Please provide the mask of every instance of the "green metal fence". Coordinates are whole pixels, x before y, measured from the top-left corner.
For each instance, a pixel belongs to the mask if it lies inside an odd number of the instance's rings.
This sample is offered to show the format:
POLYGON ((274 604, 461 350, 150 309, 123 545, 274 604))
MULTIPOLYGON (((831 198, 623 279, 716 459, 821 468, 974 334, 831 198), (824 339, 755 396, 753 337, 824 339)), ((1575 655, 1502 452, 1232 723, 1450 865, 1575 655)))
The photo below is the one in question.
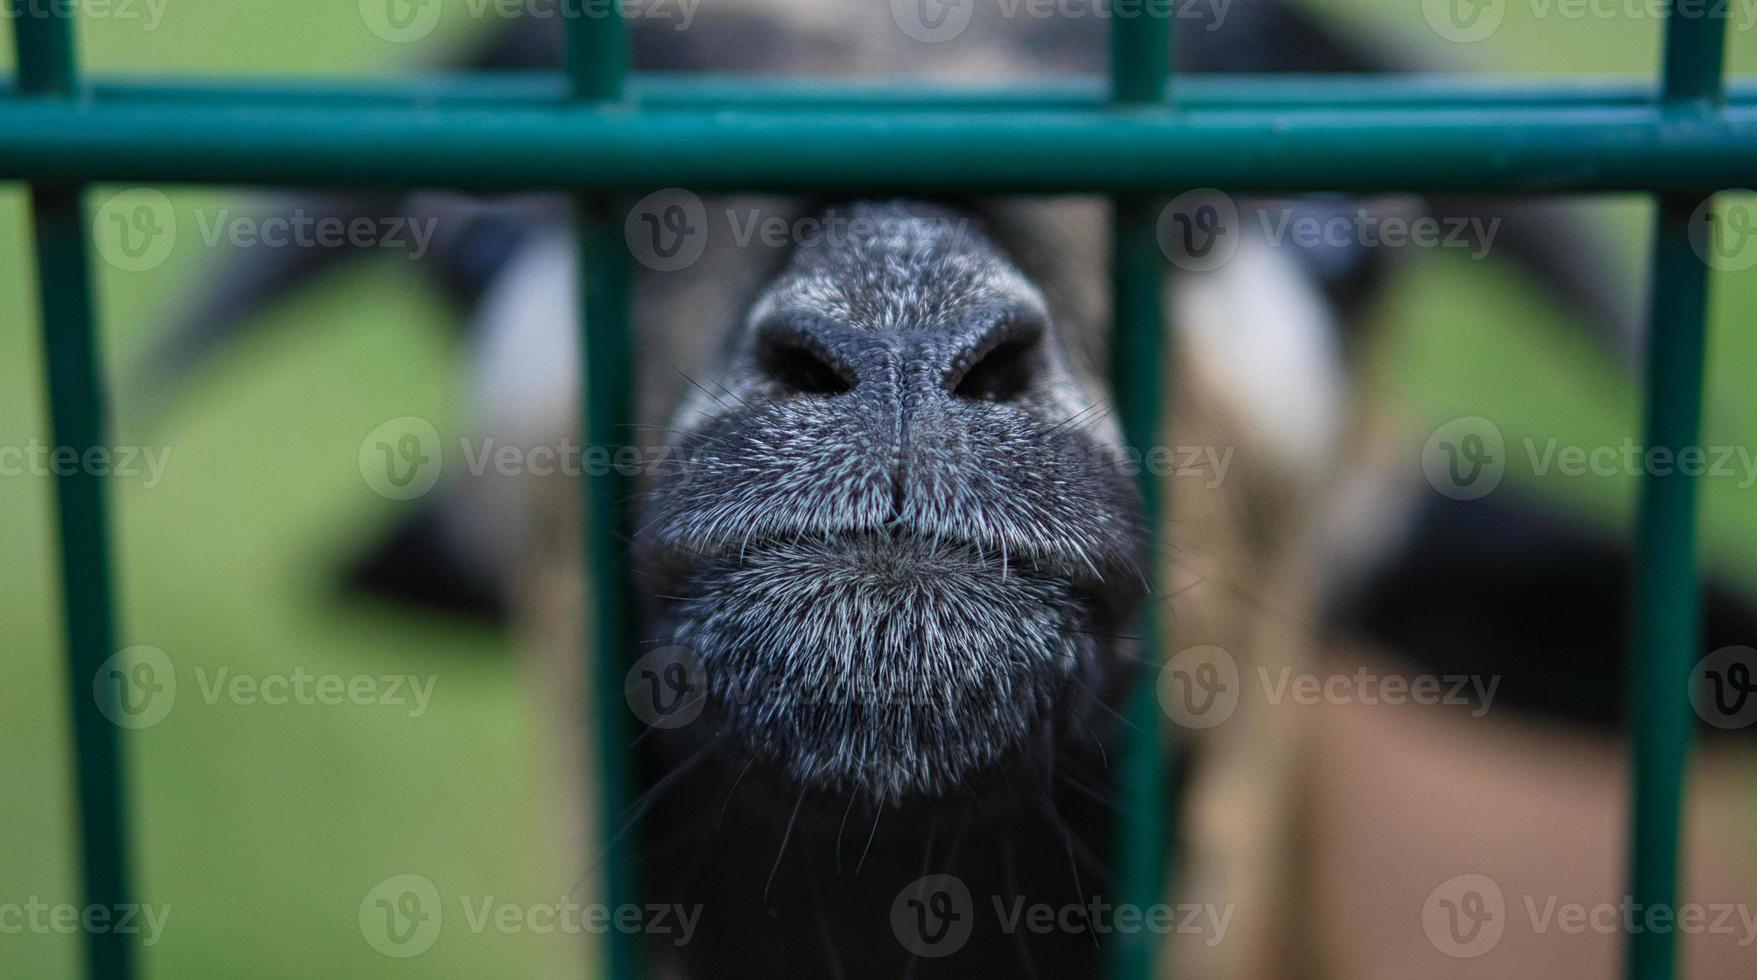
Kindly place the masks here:
MULTIPOLYGON (((1644 191, 1656 194, 1644 444, 1673 450, 1698 442, 1708 270, 1689 243, 1688 218, 1705 197, 1757 175, 1757 86, 1724 86, 1722 19, 1666 9, 1663 76, 1657 86, 1609 83, 1489 84, 1452 79, 1237 77, 1171 81, 1169 16, 1113 19, 1112 77, 991 90, 906 88, 859 82, 630 75, 625 26, 617 17, 571 17, 566 74, 410 83, 197 84, 147 80, 83 83, 75 66, 71 5, 28 4, 15 20, 18 75, 0 103, 0 179, 30 182, 53 443, 81 452, 106 442, 82 187, 96 181, 572 190, 579 193, 583 290, 584 430, 590 445, 614 445, 631 413, 626 259, 619 196, 674 184, 700 189, 1040 192, 1080 191, 1116 194, 1114 392, 1129 443, 1152 445, 1165 401, 1164 261, 1154 237, 1154 196, 1203 185, 1243 191, 1478 191, 1538 195, 1588 191, 1644 191)), ((1695 481, 1681 469, 1644 475, 1640 493, 1633 628, 1634 785, 1628 892, 1640 906, 1676 906, 1681 799, 1691 728, 1686 688, 1699 637, 1695 481)), ((130 900, 127 795, 117 733, 92 695, 91 676, 116 649, 105 483, 98 474, 57 472, 60 560, 86 901, 111 907, 130 900)), ((624 477, 596 476, 585 497, 599 727, 595 733, 604 813, 621 814, 629 801, 618 651, 628 647, 624 477)), ((1122 787, 1132 802, 1121 835, 1119 900, 1145 906, 1160 899, 1170 830, 1160 713, 1148 682, 1132 701, 1122 787)), ((1628 937, 1627 977, 1670 978, 1675 964, 1674 934, 1646 929, 1628 937)), ((136 968, 132 936, 92 930, 84 942, 91 977, 129 978, 136 968)), ((1145 934, 1117 946, 1116 975, 1150 976, 1157 952, 1145 934)), ((613 845, 606 866, 607 902, 629 900, 633 870, 613 845)), ((628 940, 608 942, 607 975, 640 976, 640 948, 628 940)), ((1158 487, 1142 481, 1157 514, 1158 487)))

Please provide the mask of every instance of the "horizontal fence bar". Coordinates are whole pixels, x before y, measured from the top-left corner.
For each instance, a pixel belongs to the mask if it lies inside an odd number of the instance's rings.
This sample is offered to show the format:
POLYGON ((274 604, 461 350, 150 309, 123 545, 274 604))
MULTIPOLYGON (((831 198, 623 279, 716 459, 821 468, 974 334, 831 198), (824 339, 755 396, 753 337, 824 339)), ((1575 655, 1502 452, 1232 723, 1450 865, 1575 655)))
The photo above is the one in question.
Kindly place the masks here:
POLYGON ((1557 109, 1459 106, 1365 110, 1324 108, 929 111, 890 115, 855 110, 649 109, 580 106, 298 107, 281 101, 216 105, 23 99, 0 100, 0 179, 359 186, 440 186, 482 190, 550 188, 632 191, 680 184, 697 189, 958 191, 977 186, 994 193, 1080 191, 1137 192, 1212 185, 1244 190, 1442 190, 1545 194, 1578 191, 1707 191, 1750 183, 1757 172, 1757 109, 1736 106, 1708 114, 1686 107, 1617 107, 1582 104, 1557 109))
MULTIPOLYGON (((1591 106, 1621 108, 1659 104, 1661 88, 1649 79, 1626 76, 1477 77, 1453 74, 1375 75, 1180 75, 1176 104, 1191 109, 1322 107, 1335 108, 1461 107, 1470 108, 1591 106)), ((901 111, 917 109, 1099 108, 1109 103, 1111 81, 1099 76, 1024 80, 999 89, 988 83, 949 81, 924 88, 917 79, 788 78, 706 74, 639 73, 628 76, 626 99, 647 108, 887 109, 901 111)), ((370 80, 264 76, 231 77, 93 76, 86 89, 94 102, 176 103, 184 100, 223 107, 238 99, 250 105, 281 104, 318 108, 349 107, 529 105, 572 102, 575 84, 558 72, 487 72, 370 80)), ((1726 101, 1733 106, 1757 107, 1757 78, 1731 82, 1726 101)), ((0 95, 11 94, 11 80, 0 73, 0 95)))

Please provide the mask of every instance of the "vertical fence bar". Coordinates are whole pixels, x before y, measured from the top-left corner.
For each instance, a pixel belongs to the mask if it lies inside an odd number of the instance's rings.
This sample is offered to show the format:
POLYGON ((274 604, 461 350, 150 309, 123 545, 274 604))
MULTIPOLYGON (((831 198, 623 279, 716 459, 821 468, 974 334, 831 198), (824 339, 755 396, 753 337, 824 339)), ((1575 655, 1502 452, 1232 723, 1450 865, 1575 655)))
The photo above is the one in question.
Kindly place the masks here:
MULTIPOLYGON (((628 509, 633 490, 631 478, 608 466, 604 474, 591 477, 584 487, 586 563, 592 609, 588 673, 592 679, 595 753, 599 780, 597 791, 605 902, 614 909, 635 902, 634 872, 626 841, 617 839, 630 802, 629 728, 623 699, 624 673, 634 631, 627 544, 632 526, 628 509)), ((574 206, 580 246, 582 395, 584 445, 614 448, 625 436, 633 416, 632 359, 629 306, 629 266, 618 205, 609 199, 581 196, 574 206)), ((605 102, 622 100, 629 58, 627 28, 617 3, 599 8, 588 4, 568 5, 566 66, 576 100, 605 102)), ((641 975, 642 952, 637 938, 612 931, 605 936, 604 975, 612 980, 630 980, 641 975)))
MULTIPOLYGON (((1163 312, 1166 260, 1156 238, 1157 203, 1152 197, 1132 196, 1115 198, 1111 240, 1114 320, 1111 348, 1111 383, 1126 443, 1145 453, 1156 443, 1167 384, 1163 312)), ((1165 781, 1171 748, 1164 742, 1162 716, 1155 691, 1156 673, 1149 669, 1138 681, 1122 713, 1132 727, 1124 730, 1119 772, 1121 808, 1116 840, 1118 901, 1147 909, 1163 899, 1167 869, 1171 806, 1165 781)), ((1169 5, 1142 4, 1127 18, 1113 7, 1110 56, 1111 100, 1119 106, 1156 104, 1164 98, 1171 64, 1171 26, 1169 5)), ((1155 935, 1142 931, 1115 935, 1110 973, 1117 978, 1149 978, 1155 974, 1158 946, 1155 935)), ((1148 521, 1149 570, 1158 570, 1161 497, 1156 479, 1143 467, 1139 482, 1148 521)), ((1158 603, 1147 603, 1140 624, 1144 660, 1153 663, 1161 641, 1158 603)))
MULTIPOLYGON (((97 699, 96 672, 116 650, 106 491, 102 476, 84 466, 56 474, 61 583, 69 678, 83 898, 88 906, 116 910, 129 901, 129 872, 125 825, 125 785, 118 728, 109 722, 97 699)), ((87 451, 105 445, 105 412, 92 297, 86 223, 80 186, 33 186, 31 192, 39 297, 52 441, 85 459, 87 451)), ((70 97, 77 87, 71 8, 27 4, 14 23, 20 97, 70 97)), ((87 976, 101 980, 126 980, 134 974, 135 949, 131 937, 118 930, 86 930, 84 937, 87 976)))
MULTIPOLYGON (((1687 681, 1700 651, 1700 595, 1696 540, 1696 484, 1693 476, 1674 469, 1643 473, 1638 510, 1630 699, 1634 736, 1631 852, 1629 858, 1629 894, 1638 907, 1676 910, 1684 781, 1693 727, 1687 681)), ((1676 451, 1699 442, 1704 365, 1708 267, 1689 242, 1689 222, 1700 196, 1661 195, 1653 249, 1646 376, 1645 446, 1676 451)), ((1723 24, 1700 8, 1686 16, 1673 3, 1667 9, 1663 93, 1669 103, 1699 103, 1704 112, 1716 111, 1722 94, 1723 24)), ((1626 976, 1635 980, 1658 980, 1676 975, 1676 944, 1673 930, 1642 929, 1627 936, 1626 976)))

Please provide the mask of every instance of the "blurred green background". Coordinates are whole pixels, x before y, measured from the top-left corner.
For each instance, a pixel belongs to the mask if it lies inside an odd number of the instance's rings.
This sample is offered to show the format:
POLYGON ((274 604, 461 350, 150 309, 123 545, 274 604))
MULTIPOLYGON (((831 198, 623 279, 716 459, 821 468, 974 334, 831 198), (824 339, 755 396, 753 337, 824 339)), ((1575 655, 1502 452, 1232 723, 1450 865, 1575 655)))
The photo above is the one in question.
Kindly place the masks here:
MULTIPOLYGON (((422 618, 339 598, 336 565, 379 533, 398 511, 363 484, 355 459, 363 435, 389 417, 421 415, 458 437, 458 350, 434 324, 452 315, 404 257, 374 257, 270 313, 290 326, 228 356, 150 427, 132 414, 126 371, 176 304, 225 253, 196 242, 150 273, 127 273, 95 261, 109 370, 118 383, 119 442, 172 447, 162 484, 121 478, 115 490, 121 643, 158 646, 180 664, 178 705, 160 725, 127 736, 141 900, 172 908, 168 931, 144 958, 149 976, 580 976, 584 950, 567 937, 447 929, 432 951, 412 961, 384 958, 363 942, 356 911, 367 890, 387 876, 413 871, 435 881, 455 916, 455 895, 554 903, 577 879, 556 845, 570 836, 553 812, 547 748, 575 733, 541 731, 528 680, 507 636, 480 626, 422 618), (414 674, 437 679, 431 706, 419 719, 399 707, 205 704, 188 671, 194 666, 245 673, 414 674)), ((1390 327, 1373 355, 1375 385, 1436 423, 1462 414, 1493 418, 1513 446, 1526 436, 1593 447, 1636 435, 1637 398, 1625 375, 1525 283, 1498 264, 1445 250, 1416 255, 1380 314, 1390 327)), ((49 480, 0 476, 0 627, 8 668, 0 685, 0 902, 77 902, 49 480)), ((440 58, 479 25, 450 2, 437 34, 418 45, 391 45, 365 29, 355 0, 165 0, 159 23, 113 18, 81 23, 81 55, 88 71, 381 75, 440 58)), ((1323 12, 1400 50, 1421 50, 1454 69, 1515 72, 1653 72, 1660 25, 1650 18, 1537 18, 1532 4, 1513 3, 1494 38, 1465 47, 1438 43, 1413 2, 1322 0, 1323 12)), ((7 186, 0 204, 0 447, 47 440, 25 195, 7 186)), ((1748 373, 1756 360, 1757 271, 1716 277, 1707 442, 1752 446, 1757 419, 1748 373)), ((1731 574, 1757 584, 1757 491, 1720 478, 1705 482, 1705 550, 1731 574)), ((1630 513, 1632 480, 1596 477, 1532 479, 1521 453, 1512 453, 1509 476, 1613 523, 1630 513)), ((80 961, 74 937, 0 935, 0 977, 73 977, 80 961)), ((1607 247, 1625 262, 1631 291, 1641 289, 1649 210, 1642 201, 1601 202, 1607 247)), ((250 206, 263 198, 210 189, 170 189, 185 228, 196 209, 250 206)), ((1736 29, 1729 64, 1757 71, 1757 36, 1736 29)))

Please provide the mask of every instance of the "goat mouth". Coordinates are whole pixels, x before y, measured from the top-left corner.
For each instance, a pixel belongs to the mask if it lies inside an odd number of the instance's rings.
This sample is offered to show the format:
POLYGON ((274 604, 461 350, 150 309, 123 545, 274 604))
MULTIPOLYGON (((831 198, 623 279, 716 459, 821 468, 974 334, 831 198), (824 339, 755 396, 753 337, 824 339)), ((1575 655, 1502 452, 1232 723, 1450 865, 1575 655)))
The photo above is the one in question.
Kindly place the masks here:
POLYGON ((961 542, 904 533, 758 539, 692 563, 665 615, 667 641, 689 651, 705 670, 709 705, 749 754, 766 759, 799 783, 890 799, 944 793, 1015 749, 1067 702, 1070 688, 1095 683, 1102 661, 1090 604, 1074 583, 1052 571, 961 542))
POLYGON ((893 525, 833 531, 801 530, 793 533, 765 530, 742 537, 696 542, 661 542, 654 550, 657 581, 671 587, 699 576, 705 568, 733 569, 751 563, 773 568, 777 558, 830 573, 856 571, 874 582, 887 577, 900 586, 916 575, 948 570, 971 582, 986 575, 1002 583, 1017 575, 1029 581, 1056 582, 1095 607, 1113 606, 1119 596, 1131 603, 1143 581, 1131 562, 1114 560, 1094 548, 1047 549, 1010 546, 1002 540, 987 541, 893 525))

